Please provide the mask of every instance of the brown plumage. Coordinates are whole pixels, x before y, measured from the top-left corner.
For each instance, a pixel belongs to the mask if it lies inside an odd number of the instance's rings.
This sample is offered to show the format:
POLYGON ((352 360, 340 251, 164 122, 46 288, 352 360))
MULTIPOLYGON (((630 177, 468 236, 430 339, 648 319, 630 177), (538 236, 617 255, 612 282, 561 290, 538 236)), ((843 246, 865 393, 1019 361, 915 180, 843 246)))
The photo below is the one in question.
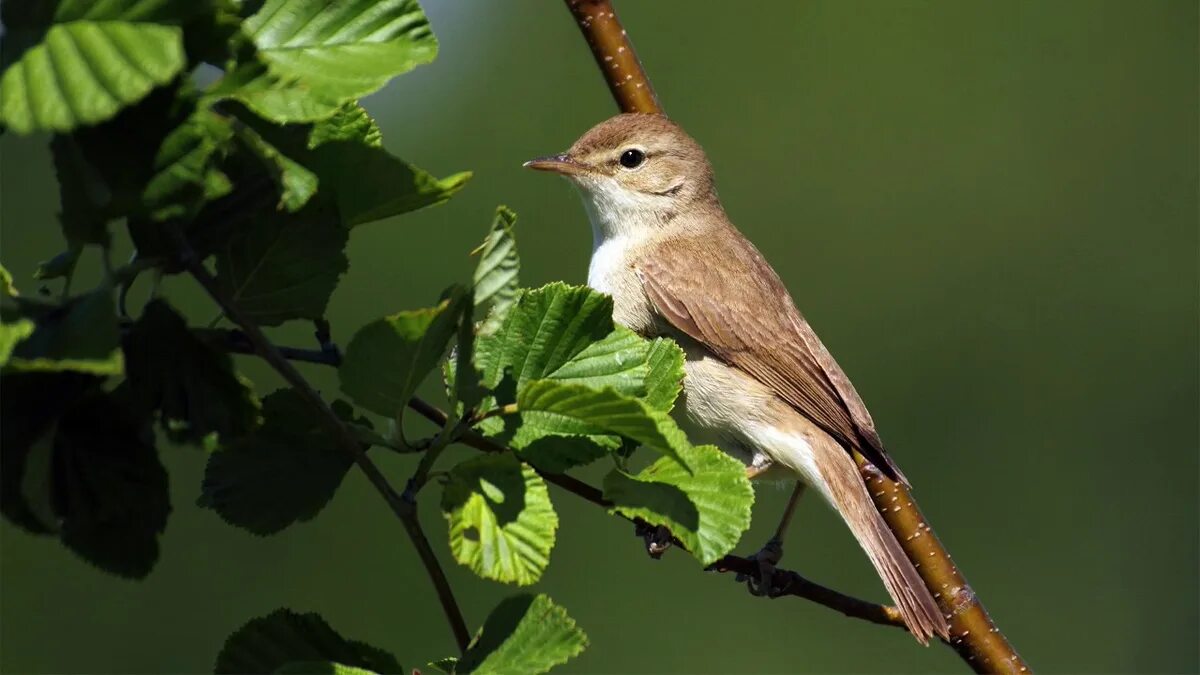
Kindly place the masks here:
POLYGON ((614 319, 644 335, 668 335, 679 340, 687 355, 682 419, 701 433, 711 433, 724 449, 750 458, 761 456, 788 469, 819 490, 843 518, 873 564, 913 634, 920 642, 947 634, 946 622, 929 592, 873 504, 849 452, 856 449, 888 476, 908 482, 884 449, 868 411, 850 381, 794 305, 783 283, 757 249, 730 223, 716 195, 712 170, 701 146, 674 123, 659 115, 625 114, 607 120, 583 135, 566 154, 531 161, 528 166, 565 174, 580 188, 596 238, 588 284, 614 296, 614 319))

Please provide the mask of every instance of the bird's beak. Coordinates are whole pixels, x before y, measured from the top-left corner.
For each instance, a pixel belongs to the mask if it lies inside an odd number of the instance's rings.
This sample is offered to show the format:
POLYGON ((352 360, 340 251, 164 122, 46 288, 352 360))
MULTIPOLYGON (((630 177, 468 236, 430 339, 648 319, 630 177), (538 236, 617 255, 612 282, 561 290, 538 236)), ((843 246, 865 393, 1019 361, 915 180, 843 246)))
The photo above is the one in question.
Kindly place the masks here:
POLYGON ((563 154, 548 156, 536 158, 523 163, 523 167, 541 171, 548 171, 557 173, 567 176, 583 174, 587 172, 587 168, 582 164, 576 162, 567 155, 563 154))

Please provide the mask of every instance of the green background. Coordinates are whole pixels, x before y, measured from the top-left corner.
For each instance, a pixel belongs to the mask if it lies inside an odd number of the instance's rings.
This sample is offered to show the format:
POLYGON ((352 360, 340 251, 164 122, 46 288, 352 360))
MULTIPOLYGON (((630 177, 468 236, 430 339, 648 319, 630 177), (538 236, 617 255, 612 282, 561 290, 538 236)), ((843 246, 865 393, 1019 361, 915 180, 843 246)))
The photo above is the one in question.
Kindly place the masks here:
MULTIPOLYGON (((798 0, 710 3, 626 0, 617 6, 667 110, 708 149, 730 217, 761 247, 870 406, 887 445, 912 480, 927 516, 997 621, 1035 668, 1047 672, 1197 672, 1198 523, 1197 12, 1196 2, 862 2, 798 0)), ((436 600, 399 525, 357 471, 318 519, 268 539, 254 538, 195 506, 204 458, 199 450, 162 446, 175 506, 157 569, 141 584, 99 573, 56 544, 0 524, 0 669, 6 672, 196 672, 208 669, 225 635, 246 620, 281 606, 322 612, 342 633, 390 649, 409 667, 455 652, 436 600)), ((462 194, 443 207, 354 230, 349 269, 328 313, 340 343, 376 315, 432 303, 443 287, 470 274, 467 251, 479 241, 498 202, 517 209, 524 284, 584 280, 591 239, 578 199, 562 180, 521 170, 523 159, 560 150, 615 108, 561 2, 424 0, 443 48, 440 57, 367 101, 394 152, 439 174, 470 168, 477 174, 462 194)), ((945 647, 918 648, 903 632, 858 622, 799 599, 753 599, 729 577, 705 574, 679 551, 650 562, 627 524, 552 488, 562 525, 549 570, 538 587, 566 607, 590 635, 590 650, 563 670, 582 672, 836 672, 963 671, 963 664, 945 647)), ((56 188, 43 138, 2 137, 2 259, 29 292, 34 264, 58 251, 56 188)), ((842 590, 881 600, 883 591, 843 526, 813 498, 793 524, 785 565, 842 590)), ((436 491, 423 495, 423 517, 473 627, 511 589, 479 580, 449 559, 436 491)), ((763 485, 743 553, 758 549, 787 497, 787 490, 763 485)), ((166 288, 197 323, 216 313, 183 279, 166 288)), ((279 385, 260 363, 240 361, 263 394, 279 385)), ((378 462, 398 483, 412 468, 407 459, 381 455, 378 462)), ((328 394, 337 390, 332 371, 313 366, 305 371, 328 394)), ((281 343, 309 344, 306 328, 276 330, 281 343)))

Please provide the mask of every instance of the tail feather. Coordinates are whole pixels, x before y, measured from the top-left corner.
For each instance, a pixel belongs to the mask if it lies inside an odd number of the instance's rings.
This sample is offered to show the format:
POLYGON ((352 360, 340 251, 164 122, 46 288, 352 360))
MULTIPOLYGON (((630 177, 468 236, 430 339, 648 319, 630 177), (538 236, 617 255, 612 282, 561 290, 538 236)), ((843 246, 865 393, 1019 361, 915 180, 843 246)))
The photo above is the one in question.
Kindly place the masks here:
POLYGON ((813 483, 819 478, 823 484, 815 485, 832 504, 842 517, 873 565, 912 635, 924 645, 934 636, 948 639, 948 625, 937 604, 912 563, 876 508, 850 455, 832 439, 822 439, 810 445, 816 461, 801 473, 813 483), (817 469, 818 476, 812 475, 812 469, 817 469))

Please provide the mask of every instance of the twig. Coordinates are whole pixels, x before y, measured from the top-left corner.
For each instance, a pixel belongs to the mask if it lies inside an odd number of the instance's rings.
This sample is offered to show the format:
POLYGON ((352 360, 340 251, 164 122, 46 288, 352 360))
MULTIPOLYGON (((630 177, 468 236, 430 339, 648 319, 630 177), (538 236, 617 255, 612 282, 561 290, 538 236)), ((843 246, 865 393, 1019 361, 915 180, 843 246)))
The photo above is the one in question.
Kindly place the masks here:
POLYGON ((615 13, 610 0, 566 0, 567 5, 578 25, 610 87, 612 93, 623 112, 662 112, 662 108, 630 42, 615 13))
POLYGON ((266 360, 283 378, 320 416, 324 423, 336 436, 339 448, 350 455, 403 524, 424 565, 438 596, 460 650, 465 652, 470 639, 466 624, 446 577, 419 523, 415 503, 404 500, 391 486, 380 470, 367 456, 358 440, 317 392, 281 351, 266 336, 254 321, 250 320, 223 290, 198 258, 178 225, 168 228, 178 248, 181 263, 221 308, 225 315, 240 327, 246 340, 254 347, 254 353, 266 360))
MULTIPOLYGON (((883 476, 859 454, 855 453, 855 459, 875 503, 938 602, 949 623, 951 645, 974 671, 984 673, 1023 673, 1029 670, 1013 646, 996 626, 931 529, 908 490, 883 476)), ((663 113, 653 93, 648 78, 636 57, 626 32, 621 26, 609 0, 565 0, 566 5, 578 22, 613 96, 622 112, 663 113), (607 65, 619 62, 619 68, 607 65)))
MULTIPOLYGON (((830 608, 847 616, 885 625, 905 628, 896 609, 849 596, 811 581, 793 571, 777 569, 771 587, 782 589, 782 594, 803 598, 830 608)), ((601 508, 610 509, 614 504, 605 499, 601 490, 570 475, 537 471, 543 479, 601 508)), ((491 439, 464 428, 454 434, 454 441, 484 452, 493 453, 510 452, 509 448, 491 439)), ((707 570, 721 573, 758 574, 758 564, 748 558, 729 555, 712 565, 707 570)), ((414 396, 407 406, 432 423, 444 429, 449 419, 445 412, 420 398, 414 396)), ((278 347, 281 354, 294 354, 293 360, 337 367, 340 363, 340 356, 329 358, 322 352, 301 349, 278 347)), ((230 351, 254 355, 259 353, 253 349, 246 349, 239 331, 206 331, 223 334, 221 342, 230 351)), ((635 524, 646 525, 642 521, 616 514, 635 524)), ((682 543, 673 538, 672 544, 686 550, 682 543)))

